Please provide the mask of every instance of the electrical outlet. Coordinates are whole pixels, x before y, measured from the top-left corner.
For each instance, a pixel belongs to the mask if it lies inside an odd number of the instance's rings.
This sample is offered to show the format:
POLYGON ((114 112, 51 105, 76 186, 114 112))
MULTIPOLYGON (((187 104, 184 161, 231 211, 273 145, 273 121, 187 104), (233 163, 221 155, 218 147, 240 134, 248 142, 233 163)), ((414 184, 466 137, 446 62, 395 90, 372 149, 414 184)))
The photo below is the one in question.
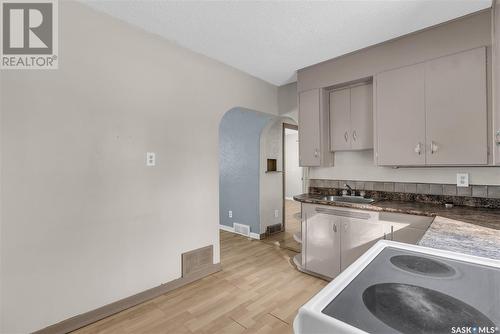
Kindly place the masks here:
POLYGON ((228 217, 231 218, 233 217, 233 213, 230 209, 230 211, 228 211, 228 217))
POLYGON ((146 166, 151 167, 156 165, 156 154, 153 152, 147 152, 146 157, 146 166))
POLYGON ((279 210, 275 210, 274 213, 275 218, 278 218, 279 216, 279 210))
POLYGON ((469 174, 467 173, 458 173, 456 174, 457 180, 457 187, 468 187, 469 185, 469 174))

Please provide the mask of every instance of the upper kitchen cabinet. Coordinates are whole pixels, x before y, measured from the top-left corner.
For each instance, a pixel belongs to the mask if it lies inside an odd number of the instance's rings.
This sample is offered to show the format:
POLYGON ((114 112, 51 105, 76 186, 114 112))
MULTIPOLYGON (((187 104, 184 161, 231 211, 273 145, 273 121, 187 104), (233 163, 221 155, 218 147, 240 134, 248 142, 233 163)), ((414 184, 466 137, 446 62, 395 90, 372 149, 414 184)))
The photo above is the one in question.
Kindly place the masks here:
POLYGON ((331 152, 329 152, 329 136, 328 129, 329 125, 328 104, 328 98, 323 89, 313 89, 299 93, 299 162, 301 167, 318 166, 333 166, 333 157, 331 152))
POLYGON ((480 165, 487 164, 487 153, 486 56, 485 47, 479 48, 439 58, 422 63, 380 73, 375 76, 376 95, 375 100, 375 121, 376 141, 375 158, 378 165, 412 166, 425 165, 480 165))
POLYGON ((349 88, 338 90, 330 92, 330 147, 332 151, 351 150, 351 128, 350 105, 351 104, 350 97, 351 92, 349 88))
POLYGON ((351 148, 354 150, 360 150, 373 149, 373 86, 370 82, 370 84, 359 85, 351 88, 351 115, 352 143, 351 148))
POLYGON ((438 165, 462 165, 487 164, 487 114, 486 63, 486 48, 479 48, 449 56, 440 58, 427 62, 425 68, 426 135, 426 140, 428 148, 426 156, 427 164, 438 165))
POLYGON ((396 69, 381 73, 376 76, 375 122, 376 132, 376 144, 375 157, 378 165, 425 165, 425 104, 424 64, 419 64, 396 69))
POLYGON ((363 150, 373 148, 373 135, 372 88, 372 84, 362 84, 354 86, 335 90, 330 93, 330 151, 363 150))

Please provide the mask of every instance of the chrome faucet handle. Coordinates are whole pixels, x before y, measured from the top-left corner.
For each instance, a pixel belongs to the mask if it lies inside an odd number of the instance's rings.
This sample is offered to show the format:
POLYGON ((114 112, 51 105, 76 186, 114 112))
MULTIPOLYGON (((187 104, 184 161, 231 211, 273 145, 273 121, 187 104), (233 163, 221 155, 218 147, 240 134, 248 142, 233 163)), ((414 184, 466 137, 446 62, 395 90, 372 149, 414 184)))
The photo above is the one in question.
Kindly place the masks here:
POLYGON ((344 184, 344 187, 348 189, 347 190, 350 194, 351 196, 355 195, 355 191, 352 187, 347 184, 344 184))

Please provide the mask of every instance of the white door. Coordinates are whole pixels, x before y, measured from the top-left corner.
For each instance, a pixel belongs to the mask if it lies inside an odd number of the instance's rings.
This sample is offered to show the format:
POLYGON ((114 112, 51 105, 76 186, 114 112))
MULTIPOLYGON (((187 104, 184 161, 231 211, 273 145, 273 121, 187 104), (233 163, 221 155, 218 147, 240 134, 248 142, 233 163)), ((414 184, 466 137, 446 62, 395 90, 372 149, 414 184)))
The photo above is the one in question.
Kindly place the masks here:
POLYGON ((340 226, 341 218, 331 214, 329 209, 311 205, 304 205, 306 224, 305 261, 305 266, 306 270, 331 278, 336 277, 340 272, 340 226))
POLYGON ((426 63, 425 74, 425 94, 426 108, 427 164, 452 165, 487 164, 487 137, 486 74, 486 52, 485 47, 476 49, 436 59, 426 63))
POLYGON ((376 149, 376 160, 378 165, 425 165, 425 113, 424 84, 425 64, 418 64, 376 74, 376 94, 375 123, 377 136, 376 149))
POLYGON ((320 92, 319 88, 299 93, 299 160, 300 166, 320 166, 321 162, 320 155, 320 92))

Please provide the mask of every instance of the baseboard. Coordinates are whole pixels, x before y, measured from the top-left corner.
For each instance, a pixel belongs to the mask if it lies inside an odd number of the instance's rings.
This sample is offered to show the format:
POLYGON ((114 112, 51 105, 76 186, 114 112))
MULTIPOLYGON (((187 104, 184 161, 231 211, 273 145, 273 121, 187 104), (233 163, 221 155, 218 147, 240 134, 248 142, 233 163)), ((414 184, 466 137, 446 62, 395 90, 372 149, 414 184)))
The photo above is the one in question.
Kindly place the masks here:
POLYGON ((293 200, 293 197, 285 197, 286 200, 293 200))
MULTIPOLYGON (((222 230, 236 234, 241 235, 241 234, 235 232, 233 227, 228 226, 220 224, 219 227, 222 230)), ((259 240, 261 239, 261 235, 256 233, 250 232, 250 233, 249 237, 253 239, 259 240)))
POLYGON ((134 295, 85 313, 76 316, 62 321, 58 323, 37 331, 33 334, 65 334, 83 327, 95 322, 132 307, 157 297, 178 288, 203 278, 221 270, 221 264, 217 263, 210 266, 201 271, 194 272, 188 276, 177 279, 134 295))

